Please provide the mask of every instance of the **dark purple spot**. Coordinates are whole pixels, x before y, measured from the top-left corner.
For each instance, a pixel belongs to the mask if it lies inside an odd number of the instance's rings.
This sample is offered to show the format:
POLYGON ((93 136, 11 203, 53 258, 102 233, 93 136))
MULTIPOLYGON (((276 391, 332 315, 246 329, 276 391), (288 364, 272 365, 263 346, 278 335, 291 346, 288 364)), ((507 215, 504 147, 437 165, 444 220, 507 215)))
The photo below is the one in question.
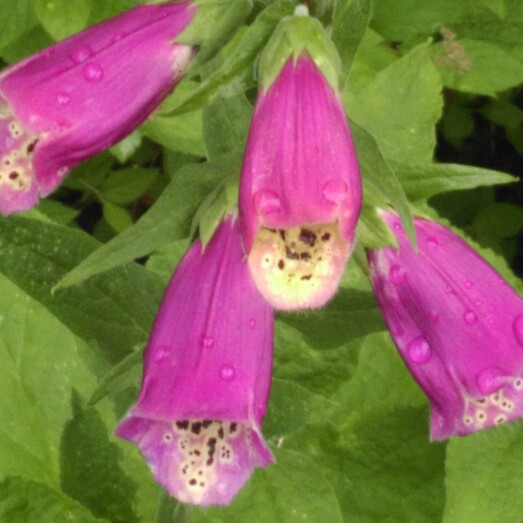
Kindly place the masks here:
POLYGON ((197 484, 197 480, 195 479, 191 479, 189 482, 189 484, 193 486, 197 484))
POLYGON ((15 180, 19 177, 19 173, 16 171, 11 171, 9 175, 9 179, 14 180, 15 180))
POLYGON ((280 259, 277 266, 278 266, 279 269, 282 270, 284 269, 285 265, 284 261, 280 259))
POLYGON ((311 259, 311 255, 307 252, 302 252, 300 255, 300 259, 303 260, 307 261, 311 259))
POLYGON ((314 246, 317 238, 316 234, 311 231, 307 229, 302 228, 300 231, 299 240, 304 243, 310 246, 314 246))
POLYGON ((287 247, 286 246, 285 252, 287 259, 294 260, 298 260, 299 258, 299 254, 293 251, 292 251, 287 247))
POLYGON ((203 428, 207 428, 208 427, 212 424, 212 420, 203 420, 202 423, 203 428))
POLYGON ((218 431, 218 435, 219 439, 223 439, 224 437, 224 431, 222 427, 220 427, 218 431))
POLYGON ((302 275, 301 280, 309 280, 313 277, 312 276, 311 274, 303 276, 302 275))
POLYGON ((330 233, 327 232, 325 233, 321 236, 321 240, 324 242, 328 241, 329 240, 331 236, 330 233))
POLYGON ((216 438, 209 438, 208 443, 207 441, 207 446, 209 446, 212 450, 215 447, 217 440, 216 438))
POLYGON ((206 464, 207 466, 211 466, 212 465, 214 461, 212 457, 210 457, 210 458, 206 460, 206 464))
POLYGON ((285 230, 280 230, 278 231, 280 236, 282 240, 285 240, 285 230))
POLYGON ((200 422, 193 422, 191 426, 191 432, 192 432, 197 435, 201 432, 202 427, 202 423, 200 422))
POLYGON ((237 424, 235 423, 231 423, 229 427, 229 430, 231 434, 235 432, 237 429, 237 424))
POLYGON ((34 150, 37 143, 37 140, 32 141, 27 147, 27 154, 32 154, 34 150))
POLYGON ((176 425, 178 429, 183 430, 187 430, 189 426, 189 421, 187 420, 179 420, 181 421, 176 421, 176 425))

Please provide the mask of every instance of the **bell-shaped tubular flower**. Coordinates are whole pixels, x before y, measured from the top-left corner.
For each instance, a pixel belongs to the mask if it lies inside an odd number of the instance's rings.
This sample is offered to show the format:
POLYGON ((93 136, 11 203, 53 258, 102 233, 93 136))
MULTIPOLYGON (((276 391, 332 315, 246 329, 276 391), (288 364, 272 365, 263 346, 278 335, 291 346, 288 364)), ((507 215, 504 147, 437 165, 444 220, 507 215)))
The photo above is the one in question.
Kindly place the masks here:
POLYGON ((271 85, 259 93, 251 126, 241 175, 239 207, 243 238, 250 269, 258 289, 268 302, 277 309, 286 310, 320 307, 334 295, 353 246, 356 223, 361 209, 361 180, 356 156, 340 95, 330 84, 307 53, 303 53, 297 59, 289 58, 271 85))
POLYGON ((523 300, 492 267, 465 242, 447 228, 430 220, 416 218, 415 223, 419 252, 413 250, 395 214, 382 212, 382 215, 398 240, 399 249, 387 248, 369 251, 370 275, 375 295, 393 339, 406 365, 429 399, 431 410, 431 438, 437 441, 452 435, 464 435, 521 417, 523 413, 523 300))
POLYGON ((56 188, 71 168, 83 160, 111 146, 141 124, 179 82, 194 53, 193 47, 174 43, 176 38, 190 23, 197 9, 191 2, 168 3, 142 5, 87 29, 12 66, 0 73, 0 213, 6 214, 31 208, 38 202, 39 196, 45 197, 56 188))
POLYGON ((256 290, 243 257, 238 225, 229 217, 221 226, 204 251, 199 240, 192 246, 174 273, 163 300, 146 349, 142 386, 138 400, 116 430, 116 434, 138 445, 158 482, 181 501, 205 506, 227 504, 250 476, 254 468, 267 466, 274 460, 261 434, 261 423, 266 411, 271 376, 273 333, 273 312, 256 290))

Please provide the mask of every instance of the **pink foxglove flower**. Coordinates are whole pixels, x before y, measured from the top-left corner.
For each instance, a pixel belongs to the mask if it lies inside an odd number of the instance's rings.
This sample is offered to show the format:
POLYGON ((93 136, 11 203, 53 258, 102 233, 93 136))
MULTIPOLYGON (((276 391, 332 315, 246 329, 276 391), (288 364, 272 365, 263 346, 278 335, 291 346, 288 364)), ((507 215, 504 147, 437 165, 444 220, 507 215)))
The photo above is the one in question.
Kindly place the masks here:
POLYGON ((184 502, 206 506, 227 504, 250 476, 254 467, 265 467, 274 460, 261 434, 261 423, 266 411, 271 376, 273 331, 273 312, 256 291, 243 256, 238 225, 229 217, 221 226, 203 252, 199 240, 192 246, 177 268, 164 297, 146 349, 142 387, 138 401, 117 429, 117 435, 132 441, 139 446, 157 480, 174 496, 184 502))
POLYGON ((274 308, 285 310, 319 307, 329 300, 335 292, 353 246, 355 229, 361 206, 361 180, 356 156, 340 95, 330 84, 307 53, 303 53, 297 59, 289 58, 270 87, 259 94, 251 126, 241 177, 239 208, 244 242, 250 268, 259 291, 274 308))
POLYGON ((71 168, 83 160, 111 146, 141 124, 171 91, 181 78, 194 53, 193 47, 174 43, 175 38, 188 26, 197 10, 192 2, 142 5, 88 29, 9 67, 0 74, 0 212, 6 214, 31 208, 38 202, 38 198, 46 196, 56 188, 71 168))
POLYGON ((523 300, 491 266, 461 239, 448 229, 432 221, 419 218, 415 222, 419 252, 414 252, 396 216, 389 213, 381 213, 398 240, 399 249, 387 248, 371 251, 369 256, 372 284, 378 302, 395 343, 408 368, 429 399, 431 408, 431 437, 436 440, 443 439, 451 435, 464 435, 521 417, 523 413, 523 300))

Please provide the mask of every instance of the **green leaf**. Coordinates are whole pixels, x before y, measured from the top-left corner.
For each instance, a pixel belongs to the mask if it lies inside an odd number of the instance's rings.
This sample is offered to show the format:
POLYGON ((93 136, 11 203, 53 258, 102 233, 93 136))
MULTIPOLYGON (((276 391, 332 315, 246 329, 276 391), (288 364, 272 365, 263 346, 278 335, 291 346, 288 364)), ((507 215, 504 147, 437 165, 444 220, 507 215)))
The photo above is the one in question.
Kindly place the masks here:
POLYGON ((70 406, 62 399, 68 395, 73 382, 84 394, 94 386, 94 380, 83 363, 82 354, 86 349, 85 345, 40 304, 31 299, 2 275, 0 275, 0 382, 2 386, 0 401, 0 478, 10 475, 23 475, 54 486, 58 486, 58 450, 62 427, 70 415, 70 406))
POLYGON ((95 518, 87 509, 59 491, 49 486, 34 480, 20 477, 10 477, 0 484, 0 521, 12 523, 41 523, 45 522, 62 523, 98 523, 107 522, 107 520, 95 518))
POLYGON ((384 325, 371 292, 354 289, 347 289, 341 288, 334 298, 325 308, 312 312, 305 312, 281 315, 280 320, 300 331, 308 344, 320 350, 331 349, 347 343, 358 338, 367 336, 371 333, 384 330, 384 325))
POLYGON ((163 288, 157 279, 142 267, 132 264, 107 273, 75 288, 61 291, 51 291, 57 283, 71 269, 96 249, 100 245, 85 233, 61 226, 21 217, 0 218, 0 271, 30 295, 42 303, 75 333, 87 340, 96 339, 108 361, 116 362, 126 355, 134 346, 145 343, 163 288))
POLYGON ((520 464, 523 459, 523 428, 520 422, 491 429, 463 438, 454 438, 449 442, 447 455, 446 472, 447 502, 443 519, 444 523, 462 523, 466 522, 485 523, 505 523, 509 521, 519 521, 523 512, 523 497, 513 494, 519 491, 523 482, 523 473, 520 464))
POLYGON ((256 56, 262 49, 281 18, 293 13, 295 3, 291 0, 277 0, 261 12, 243 34, 238 43, 216 71, 203 80, 199 87, 173 111, 173 114, 179 114, 191 111, 204 105, 210 99, 220 91, 225 92, 230 96, 245 90, 245 84, 254 85, 252 74, 252 63, 256 56), (233 83, 239 84, 234 87, 233 83))
POLYGON ((202 115, 201 111, 194 111, 189 113, 176 116, 170 115, 166 115, 161 112, 157 112, 150 117, 148 121, 143 124, 140 130, 145 136, 169 149, 197 156, 206 156, 206 151, 203 140, 202 127, 202 115))
POLYGON ((192 216, 201 200, 225 177, 229 175, 236 161, 227 156, 213 162, 198 164, 191 164, 181 168, 171 182, 148 212, 136 223, 121 234, 98 249, 84 260, 61 280, 56 289, 77 285, 92 276, 119 266, 137 258, 148 254, 168 243, 188 236, 192 216))
POLYGON ((421 200, 442 192, 486 186, 516 182, 517 178, 502 172, 473 166, 456 164, 427 164, 417 165, 394 163, 394 168, 408 197, 412 200, 421 200))
POLYGON ((489 9, 494 13, 501 19, 505 18, 506 12, 506 7, 505 0, 480 0, 483 5, 488 9, 489 9))
POLYGON ((397 246, 397 242, 394 236, 383 220, 378 214, 375 207, 370 207, 364 206, 362 212, 358 221, 357 236, 358 239, 366 248, 373 249, 381 248, 387 246, 397 246))
POLYGON ((56 40, 62 40, 71 35, 80 31, 86 27, 88 22, 91 10, 91 0, 32 0, 33 6, 38 19, 49 34, 56 40))
POLYGON ((64 492, 90 509, 93 514, 99 517, 104 517, 115 523, 131 523, 139 521, 132 509, 136 492, 136 485, 121 469, 119 463, 121 456, 118 446, 109 440, 106 427, 95 409, 83 407, 80 395, 74 390, 71 403, 73 414, 72 418, 65 426, 61 441, 60 456, 60 481, 64 492))
POLYGON ((123 231, 131 226, 133 222, 132 218, 129 211, 117 205, 113 204, 109 202, 104 202, 103 207, 103 215, 109 225, 118 233, 123 231))
POLYGON ((252 107, 245 96, 246 95, 240 94, 231 98, 218 98, 205 108, 203 114, 203 130, 206 148, 210 159, 212 159, 226 153, 237 151, 243 151, 249 130, 252 113, 252 107))
POLYGON ((476 40, 463 39, 452 42, 458 49, 450 48, 453 54, 450 60, 446 55, 444 43, 441 44, 441 52, 434 58, 440 68, 445 86, 467 93, 472 93, 493 96, 498 92, 518 85, 523 82, 523 65, 520 60, 513 57, 507 52, 493 43, 476 40), (456 65, 455 55, 459 53, 461 57, 456 65))
MULTIPOLYGON (((379 146, 373 136, 362 127, 352 121, 351 126, 352 134, 355 144, 358 158, 367 193, 369 192, 369 186, 372 190, 372 194, 379 193, 382 197, 384 202, 390 204, 399 214, 406 232, 410 239, 414 242, 415 236, 409 204, 402 187, 394 171, 391 166, 385 159, 382 154, 379 146)), ((377 202, 364 202, 377 205, 377 202)), ((363 198, 367 198, 366 194, 363 198)))
POLYGON ((429 418, 425 400, 391 344, 388 334, 375 334, 360 341, 359 359, 356 371, 339 389, 332 399, 337 408, 322 411, 324 416, 318 423, 309 425, 283 443, 284 448, 299 449, 313 457, 333 484, 346 521, 376 522, 381 521, 412 521, 428 523, 441 520, 444 501, 444 445, 428 442, 428 428, 429 418))
POLYGON ((36 25, 37 21, 32 8, 32 0, 18 0, 15 2, 4 2, 0 11, 0 26, 2 29, 0 32, 0 49, 20 38, 24 33, 28 31, 36 25))
POLYGON ((277 464, 264 469, 258 469, 252 478, 228 507, 212 508, 194 513, 190 519, 191 523, 244 523, 248 521, 283 523, 316 523, 322 521, 332 523, 343 523, 338 501, 331 486, 321 469, 301 453, 282 450, 275 451, 277 464))
POLYGON ((332 39, 338 50, 342 62, 343 78, 347 77, 350 70, 357 51, 368 27, 371 15, 373 0, 342 0, 335 3, 332 25, 332 39))
POLYGON ((407 158, 413 163, 431 162, 436 142, 435 125, 441 116, 442 106, 441 92, 442 88, 441 78, 431 59, 430 49, 427 43, 416 47, 406 55, 376 74, 375 79, 358 93, 351 91, 351 84, 348 83, 344 92, 344 100, 350 118, 373 134, 386 158, 390 160, 403 161, 407 158))
POLYGON ((452 22, 464 13, 467 14, 472 10, 470 2, 457 2, 453 0, 433 0, 420 8, 419 0, 377 0, 375 4, 372 23, 373 28, 389 41, 398 42, 407 41, 419 35, 429 36, 443 26, 452 26, 452 22))
POLYGON ((115 204, 126 204, 132 202, 144 194, 156 179, 159 171, 156 169, 134 167, 132 168, 112 171, 110 176, 102 183, 100 189, 106 199, 115 204))

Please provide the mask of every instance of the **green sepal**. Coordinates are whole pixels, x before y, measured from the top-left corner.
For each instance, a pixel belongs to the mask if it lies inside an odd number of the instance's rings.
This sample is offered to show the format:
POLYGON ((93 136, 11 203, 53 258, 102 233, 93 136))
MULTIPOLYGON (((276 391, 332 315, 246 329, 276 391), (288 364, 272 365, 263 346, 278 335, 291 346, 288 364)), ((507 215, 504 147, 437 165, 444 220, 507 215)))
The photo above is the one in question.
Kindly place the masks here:
POLYGON ((176 43, 197 46, 199 50, 191 67, 198 66, 215 56, 228 41, 249 14, 252 8, 252 0, 194 0, 194 4, 197 10, 194 18, 185 30, 176 38, 176 43))
POLYGON ((311 17, 296 14, 282 19, 265 48, 260 58, 259 71, 260 84, 266 92, 290 57, 296 62, 300 55, 306 51, 334 90, 338 92, 340 88, 340 76, 342 68, 341 61, 336 48, 317 19, 311 17))

